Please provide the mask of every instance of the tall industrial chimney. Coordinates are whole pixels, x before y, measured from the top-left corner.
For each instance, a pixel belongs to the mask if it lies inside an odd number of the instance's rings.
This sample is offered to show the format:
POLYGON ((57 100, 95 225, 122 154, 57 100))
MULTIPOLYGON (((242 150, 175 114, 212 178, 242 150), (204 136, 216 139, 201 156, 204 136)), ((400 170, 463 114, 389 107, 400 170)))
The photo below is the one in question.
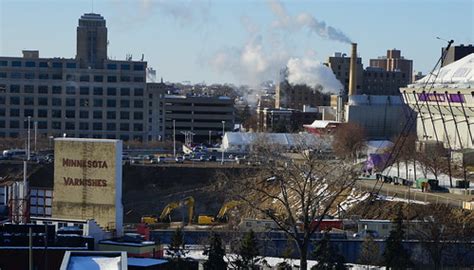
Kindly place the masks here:
POLYGON ((350 62, 350 66, 349 85, 349 96, 358 94, 357 93, 357 43, 352 43, 352 49, 350 62))

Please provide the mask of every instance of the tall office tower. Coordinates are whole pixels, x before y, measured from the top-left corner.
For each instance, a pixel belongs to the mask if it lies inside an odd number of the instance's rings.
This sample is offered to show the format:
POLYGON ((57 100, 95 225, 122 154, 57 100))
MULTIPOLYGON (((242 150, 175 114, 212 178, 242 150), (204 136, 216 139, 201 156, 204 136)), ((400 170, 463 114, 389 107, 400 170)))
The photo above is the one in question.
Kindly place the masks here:
POLYGON ((107 34, 106 21, 100 14, 86 13, 79 18, 79 24, 77 28, 77 47, 76 58, 79 62, 80 68, 89 68, 100 69, 104 68, 104 61, 107 60, 107 34))

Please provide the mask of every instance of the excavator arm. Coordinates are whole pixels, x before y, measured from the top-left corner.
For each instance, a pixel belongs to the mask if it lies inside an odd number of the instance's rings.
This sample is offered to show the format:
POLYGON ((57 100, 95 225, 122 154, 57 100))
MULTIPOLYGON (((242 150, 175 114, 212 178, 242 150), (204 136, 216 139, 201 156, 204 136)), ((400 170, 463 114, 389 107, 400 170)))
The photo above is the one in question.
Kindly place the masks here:
POLYGON ((184 206, 185 204, 188 208, 188 223, 191 224, 193 220, 194 209, 194 205, 195 201, 193 197, 191 196, 186 198, 181 201, 184 206))
POLYGON ((217 218, 215 219, 220 221, 224 219, 228 211, 236 207, 242 203, 239 201, 233 200, 224 204, 221 208, 219 212, 216 217, 217 218))
POLYGON ((170 221, 170 216, 173 210, 179 207, 181 205, 177 202, 172 202, 167 205, 166 205, 161 214, 159 218, 159 219, 161 222, 166 221, 170 221))

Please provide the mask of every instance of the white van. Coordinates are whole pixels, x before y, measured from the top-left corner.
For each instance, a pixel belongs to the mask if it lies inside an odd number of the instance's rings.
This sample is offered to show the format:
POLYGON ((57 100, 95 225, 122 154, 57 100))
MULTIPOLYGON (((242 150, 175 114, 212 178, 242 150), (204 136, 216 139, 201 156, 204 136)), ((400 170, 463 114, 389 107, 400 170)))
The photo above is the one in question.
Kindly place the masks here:
POLYGON ((26 158, 27 153, 26 152, 24 149, 9 149, 3 151, 3 156, 6 158, 13 159, 26 158))

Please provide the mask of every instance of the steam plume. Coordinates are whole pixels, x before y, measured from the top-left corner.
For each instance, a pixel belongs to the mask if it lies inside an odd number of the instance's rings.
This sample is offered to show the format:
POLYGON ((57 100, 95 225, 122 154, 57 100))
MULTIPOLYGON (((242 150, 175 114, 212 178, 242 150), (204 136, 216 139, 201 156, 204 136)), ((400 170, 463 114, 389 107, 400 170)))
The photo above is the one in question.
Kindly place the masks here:
POLYGON ((287 63, 288 75, 287 79, 289 83, 293 85, 298 84, 305 84, 312 87, 322 86, 324 92, 329 93, 337 94, 343 87, 341 83, 336 78, 334 74, 330 68, 314 60, 308 59, 290 58, 287 63))

